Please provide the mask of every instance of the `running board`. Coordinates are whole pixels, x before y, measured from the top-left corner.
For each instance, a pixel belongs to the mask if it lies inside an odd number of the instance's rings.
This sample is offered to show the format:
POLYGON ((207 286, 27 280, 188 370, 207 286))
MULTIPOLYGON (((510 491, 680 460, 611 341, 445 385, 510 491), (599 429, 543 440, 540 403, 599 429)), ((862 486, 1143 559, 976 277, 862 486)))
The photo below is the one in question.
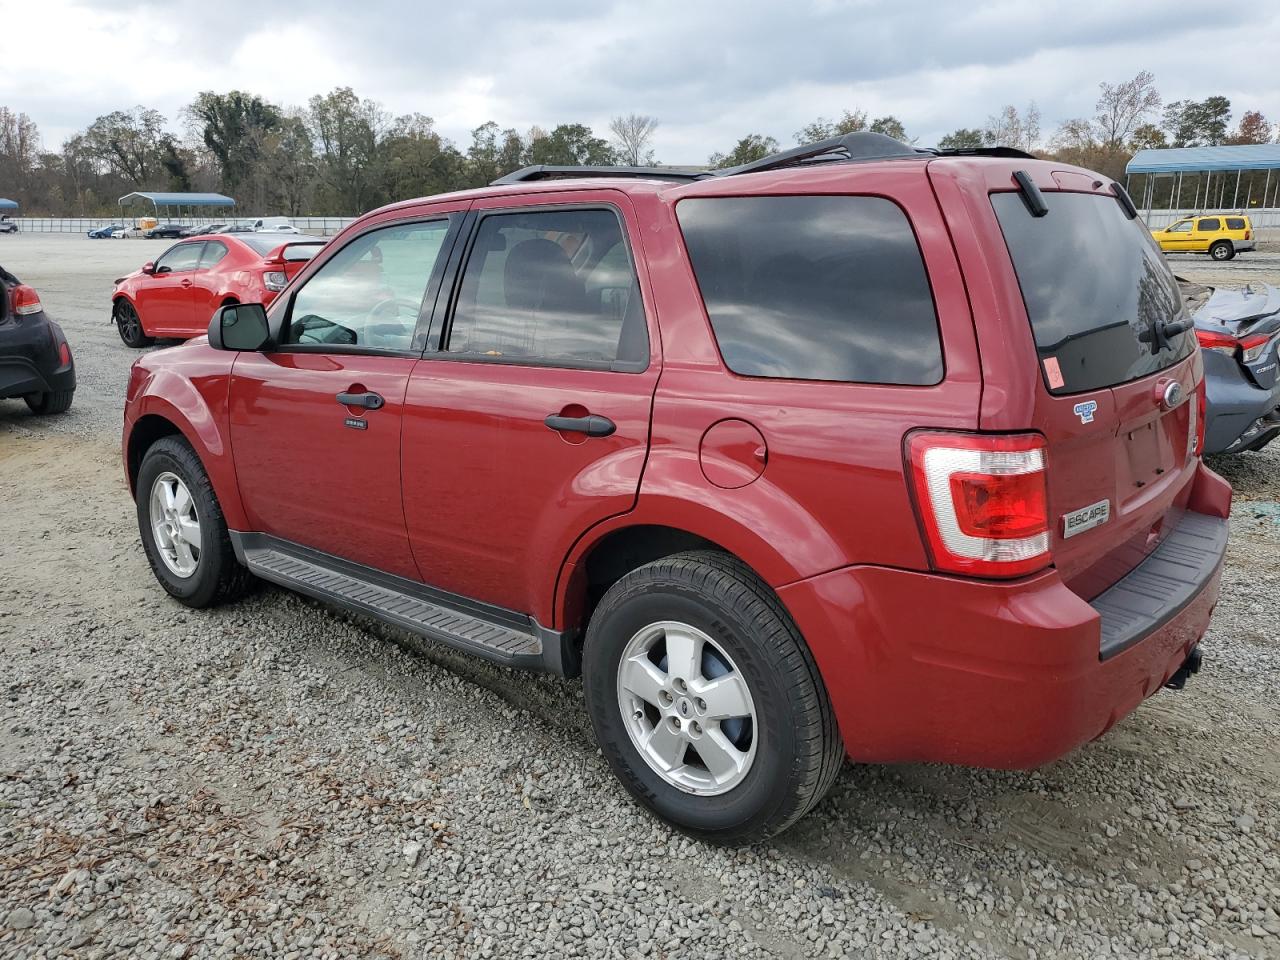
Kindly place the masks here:
POLYGON ((237 557, 254 575, 306 595, 363 614, 465 652, 513 667, 548 671, 566 675, 576 673, 576 652, 568 635, 542 627, 529 616, 459 596, 263 534, 250 534, 228 531, 237 557))

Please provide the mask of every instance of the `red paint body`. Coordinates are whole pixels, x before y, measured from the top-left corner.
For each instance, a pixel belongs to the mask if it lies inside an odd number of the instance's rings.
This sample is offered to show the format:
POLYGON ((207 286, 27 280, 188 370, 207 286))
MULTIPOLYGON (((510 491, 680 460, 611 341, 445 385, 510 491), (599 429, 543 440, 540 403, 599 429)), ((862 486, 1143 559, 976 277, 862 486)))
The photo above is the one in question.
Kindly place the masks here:
POLYGON ((284 260, 279 249, 288 244, 319 239, 293 236, 281 239, 278 247, 264 255, 234 235, 197 236, 180 242, 165 253, 179 247, 217 243, 226 247, 227 253, 210 266, 157 274, 146 273, 140 269, 119 280, 112 300, 125 299, 131 302, 138 313, 145 336, 185 340, 205 334, 214 310, 228 302, 270 304, 278 294, 264 283, 264 274, 270 272, 282 273, 290 280, 305 266, 305 261, 284 260))
MULTIPOLYGON (((1156 388, 1175 378, 1191 396, 1202 376, 1198 352, 1167 371, 1117 387, 1055 398, 1043 386, 1030 325, 988 193, 1011 188, 1012 170, 1027 169, 1041 190, 1105 191, 1097 177, 1046 162, 948 159, 829 165, 679 185, 623 180, 521 184, 398 204, 372 213, 332 240, 289 287, 296 290, 348 241, 379 225, 439 215, 545 204, 610 205, 622 219, 639 278, 650 340, 650 365, 638 373, 468 361, 430 350, 410 356, 220 352, 201 342, 147 355, 135 364, 124 425, 127 464, 141 417, 168 418, 200 452, 232 528, 271 534, 530 616, 548 628, 579 630, 586 609, 585 569, 615 533, 642 526, 673 528, 734 553, 777 591, 817 659, 851 756, 862 761, 933 760, 1008 768, 1043 763, 1098 735, 1165 682, 1204 633, 1219 588, 1216 574, 1194 601, 1157 632, 1104 663, 1099 660, 1099 616, 1087 602, 1136 566, 1188 510, 1226 517, 1231 489, 1186 451, 1188 404, 1162 414, 1156 388), (910 387, 750 378, 734 375, 722 363, 674 214, 682 197, 838 193, 888 196, 904 210, 920 243, 936 306, 947 373, 937 386, 910 387), (1043 433, 1050 518, 1106 497, 1115 505, 1108 525, 1069 540, 1051 530, 1052 567, 1005 583, 939 574, 932 569, 904 461, 904 438, 919 430, 1043 433), (333 395, 356 387, 378 391, 388 404, 365 414, 369 429, 347 430, 333 395), (607 415, 618 428, 608 437, 559 434, 543 425, 547 414, 582 415, 607 415), (1082 399, 1095 399, 1101 429, 1088 429, 1071 409, 1082 399)), ((287 292, 268 313, 278 325, 287 309, 287 292)), ((445 313, 447 293, 436 299, 434 331, 445 313)))

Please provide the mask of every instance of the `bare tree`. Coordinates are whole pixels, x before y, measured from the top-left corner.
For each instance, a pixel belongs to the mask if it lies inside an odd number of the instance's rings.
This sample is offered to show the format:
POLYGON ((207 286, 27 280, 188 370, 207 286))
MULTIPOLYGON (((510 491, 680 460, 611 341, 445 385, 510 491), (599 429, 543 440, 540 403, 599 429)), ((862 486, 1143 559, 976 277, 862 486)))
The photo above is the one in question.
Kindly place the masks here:
POLYGON ((649 115, 630 114, 625 116, 614 117, 610 123, 609 128, 615 139, 619 161, 627 165, 636 166, 653 163, 653 152, 650 147, 653 136, 660 123, 657 119, 649 115))
POLYGON ((998 115, 989 116, 984 132, 984 138, 989 145, 1011 147, 1030 152, 1034 150, 1040 139, 1040 122, 1041 116, 1037 106, 1033 100, 1021 114, 1014 105, 1006 105, 998 115))
POLYGON ((1095 135, 1101 147, 1108 152, 1118 152, 1126 148, 1138 127, 1144 123, 1149 116, 1160 109, 1161 99, 1154 86, 1154 76, 1148 71, 1143 70, 1130 80, 1113 85, 1104 81, 1099 84, 1100 94, 1095 106, 1096 112, 1094 120, 1095 135))

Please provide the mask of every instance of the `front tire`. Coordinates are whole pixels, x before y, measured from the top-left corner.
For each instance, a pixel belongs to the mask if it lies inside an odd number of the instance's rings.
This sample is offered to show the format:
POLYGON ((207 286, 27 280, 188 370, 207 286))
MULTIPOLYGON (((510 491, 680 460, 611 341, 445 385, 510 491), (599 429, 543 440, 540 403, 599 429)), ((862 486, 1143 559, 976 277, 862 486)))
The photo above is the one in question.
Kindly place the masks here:
POLYGON ((1223 240, 1213 243, 1209 250, 1209 254, 1214 261, 1227 261, 1233 259, 1235 255, 1235 251, 1233 245, 1228 241, 1223 240))
POLYGON ((46 415, 59 414, 68 410, 72 404, 74 389, 65 391, 52 391, 25 395, 24 399, 31 412, 37 415, 46 415))
POLYGON ((248 571, 237 562, 216 495, 198 456, 184 439, 170 436, 160 439, 145 452, 138 473, 135 496, 140 535, 154 575, 167 592, 186 606, 202 608, 233 600, 247 591, 251 581, 248 571))
POLYGON ((607 591, 590 620, 584 652, 585 695, 595 734, 610 767, 629 792, 648 809, 689 835, 717 843, 752 842, 778 833, 802 817, 822 799, 838 773, 845 754, 830 702, 817 667, 796 627, 772 591, 738 559, 713 551, 696 551, 657 560, 626 575, 607 591))
POLYGON ((121 298, 116 301, 113 312, 121 340, 125 345, 135 349, 147 347, 154 343, 154 338, 147 336, 142 326, 139 314, 132 304, 126 299, 121 298))

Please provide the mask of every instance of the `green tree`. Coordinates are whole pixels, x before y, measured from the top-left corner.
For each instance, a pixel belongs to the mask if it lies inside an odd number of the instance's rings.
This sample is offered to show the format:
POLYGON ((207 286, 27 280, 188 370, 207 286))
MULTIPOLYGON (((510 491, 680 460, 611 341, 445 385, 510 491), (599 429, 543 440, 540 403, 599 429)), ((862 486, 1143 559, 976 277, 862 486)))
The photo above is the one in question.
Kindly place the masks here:
POLYGON ((1159 149, 1168 147, 1168 140, 1163 130, 1158 126, 1152 123, 1144 123, 1135 128, 1129 146, 1130 151, 1134 152, 1144 149, 1159 149))
POLYGON ((875 119, 869 126, 870 132, 882 134, 904 142, 908 140, 907 134, 903 124, 895 116, 889 115, 875 119))
POLYGON ((1186 100, 1170 103, 1165 109, 1163 116, 1164 126, 1172 146, 1179 147, 1222 144, 1226 140, 1231 110, 1230 101, 1225 97, 1216 94, 1201 101, 1186 100))
POLYGON ((517 130, 510 128, 502 130, 496 122, 490 121, 472 130, 472 142, 466 153, 466 179, 469 186, 487 185, 494 180, 523 166, 526 146, 517 130))
POLYGON ((432 118, 416 113, 397 118, 392 128, 381 143, 383 191, 391 201, 450 191, 462 186, 464 181, 464 159, 454 146, 435 130, 432 118))
POLYGON ((727 153, 715 153, 707 161, 712 168, 720 168, 736 166, 758 160, 778 151, 779 145, 773 137, 752 133, 744 137, 727 153))
POLYGON ((232 193, 257 173, 269 136, 280 129, 282 115, 278 108, 256 95, 234 90, 223 95, 209 91, 201 92, 186 110, 192 126, 219 166, 223 188, 232 193))
POLYGON ((939 149, 948 150, 968 150, 982 148, 985 144, 983 130, 974 128, 959 128, 940 139, 937 145, 939 149))
POLYGON ((616 159, 615 152, 608 142, 595 136, 590 127, 580 124, 562 124, 540 136, 531 136, 527 148, 527 159, 530 164, 581 166, 611 165, 616 159))
MULTIPOLYGON (((852 110, 845 110, 838 120, 829 120, 824 117, 819 117, 795 133, 796 144, 804 145, 868 129, 868 116, 866 112, 856 108, 852 110)), ((771 152, 777 149, 776 142, 771 152)))
POLYGON ((162 157, 168 136, 164 130, 165 118, 157 110, 136 106, 130 110, 113 112, 99 117, 83 133, 84 146, 95 159, 117 173, 129 184, 135 187, 155 186, 164 175, 162 157))
POLYGON ((318 152, 319 196, 318 201, 325 211, 348 215, 362 213, 374 205, 378 197, 376 187, 380 140, 388 122, 387 115, 377 102, 359 98, 350 87, 340 87, 323 96, 313 96, 308 103, 308 124, 318 152))

